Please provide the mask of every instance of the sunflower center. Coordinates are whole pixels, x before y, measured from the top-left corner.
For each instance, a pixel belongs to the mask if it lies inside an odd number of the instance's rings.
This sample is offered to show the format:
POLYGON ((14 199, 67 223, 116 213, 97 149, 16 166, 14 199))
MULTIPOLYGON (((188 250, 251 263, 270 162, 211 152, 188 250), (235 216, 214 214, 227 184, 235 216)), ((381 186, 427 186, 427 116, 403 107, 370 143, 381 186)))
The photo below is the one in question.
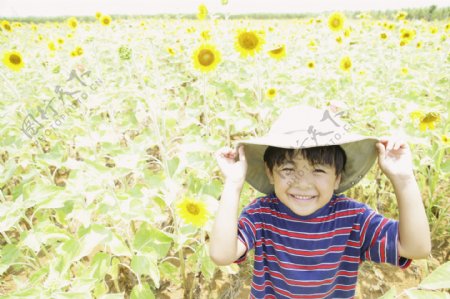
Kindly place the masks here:
POLYGON ((246 32, 248 33, 244 33, 239 36, 239 43, 243 49, 252 50, 256 48, 258 44, 258 39, 256 35, 252 33, 246 32))
POLYGON ((429 113, 423 118, 422 122, 427 123, 429 123, 434 122, 438 120, 438 115, 434 113, 429 113))
POLYGON ((283 49, 283 47, 279 47, 279 48, 269 51, 274 54, 278 54, 282 53, 283 49))
POLYGON ((110 22, 111 21, 107 18, 106 17, 103 21, 104 24, 108 25, 110 22))
POLYGON ((349 68, 351 67, 351 62, 347 60, 344 62, 344 68, 348 69, 349 68))
POLYGON ((186 208, 189 213, 193 215, 198 215, 200 213, 200 209, 199 209, 198 205, 192 203, 188 203, 190 204, 187 204, 186 208))
POLYGON ((334 19, 332 22, 332 26, 335 27, 339 27, 340 25, 340 20, 338 19, 334 19))
POLYGON ((12 64, 17 65, 19 65, 21 62, 22 61, 20 56, 19 56, 15 54, 11 54, 9 58, 9 60, 12 64))
POLYGON ((215 58, 214 53, 210 50, 206 49, 202 49, 199 53, 198 56, 198 60, 200 64, 204 66, 208 66, 212 64, 213 63, 215 58))

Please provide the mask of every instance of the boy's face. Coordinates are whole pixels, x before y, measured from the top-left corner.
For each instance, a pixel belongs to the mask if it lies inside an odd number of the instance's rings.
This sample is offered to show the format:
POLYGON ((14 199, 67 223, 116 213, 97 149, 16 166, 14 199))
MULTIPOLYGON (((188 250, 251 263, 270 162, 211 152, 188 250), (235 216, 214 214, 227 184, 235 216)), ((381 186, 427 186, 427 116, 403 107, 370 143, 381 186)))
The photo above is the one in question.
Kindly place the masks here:
POLYGON ((311 165, 301 154, 297 154, 291 161, 287 161, 279 165, 274 165, 272 172, 266 165, 266 173, 270 181, 274 186, 275 193, 282 203, 292 210, 296 214, 302 216, 306 216, 311 214, 318 210, 327 204, 331 198, 334 190, 338 188, 340 182, 341 176, 336 176, 334 166, 326 165, 311 165))

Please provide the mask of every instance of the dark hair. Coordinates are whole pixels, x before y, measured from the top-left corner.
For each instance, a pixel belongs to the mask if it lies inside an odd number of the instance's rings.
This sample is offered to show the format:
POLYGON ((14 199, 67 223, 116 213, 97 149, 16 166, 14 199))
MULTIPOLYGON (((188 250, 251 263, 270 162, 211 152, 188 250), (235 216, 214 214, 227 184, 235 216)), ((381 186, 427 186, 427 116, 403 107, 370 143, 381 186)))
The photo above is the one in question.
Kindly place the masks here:
POLYGON ((288 161, 292 160, 294 156, 300 153, 307 161, 313 165, 320 164, 330 165, 335 167, 337 176, 344 171, 346 162, 346 155, 343 149, 338 145, 332 145, 330 146, 324 146, 301 149, 288 149, 269 146, 264 153, 264 161, 272 172, 274 165, 278 166, 288 161))

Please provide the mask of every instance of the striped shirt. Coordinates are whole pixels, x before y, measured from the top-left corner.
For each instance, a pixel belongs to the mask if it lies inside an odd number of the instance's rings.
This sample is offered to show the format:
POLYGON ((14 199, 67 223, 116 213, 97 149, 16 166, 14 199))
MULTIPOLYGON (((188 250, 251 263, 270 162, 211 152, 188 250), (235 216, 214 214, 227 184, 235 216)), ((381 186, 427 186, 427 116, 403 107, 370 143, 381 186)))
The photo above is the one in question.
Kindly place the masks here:
POLYGON ((238 224, 238 238, 245 244, 247 251, 236 263, 244 261, 249 250, 254 248, 254 264, 252 285, 250 298, 268 298, 285 299, 305 298, 309 299, 320 298, 354 298, 359 264, 365 260, 390 263, 405 268, 409 266, 411 260, 398 256, 397 246, 398 230, 398 222, 387 219, 372 210, 366 205, 348 198, 343 195, 334 195, 329 203, 312 214, 307 216, 296 215, 273 194, 257 198, 242 211, 238 224))

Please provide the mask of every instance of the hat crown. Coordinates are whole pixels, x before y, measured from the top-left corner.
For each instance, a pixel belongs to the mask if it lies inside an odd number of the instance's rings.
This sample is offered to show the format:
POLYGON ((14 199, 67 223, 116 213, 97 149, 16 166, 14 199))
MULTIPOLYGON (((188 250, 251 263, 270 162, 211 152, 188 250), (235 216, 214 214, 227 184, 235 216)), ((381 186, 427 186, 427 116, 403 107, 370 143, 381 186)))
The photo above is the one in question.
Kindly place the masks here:
POLYGON ((285 110, 273 124, 268 135, 279 140, 282 139, 290 140, 288 147, 296 148, 301 147, 325 146, 334 144, 336 138, 341 138, 346 132, 345 125, 340 119, 339 114, 334 114, 328 110, 320 110, 312 107, 304 106, 297 106, 290 109, 285 110))

